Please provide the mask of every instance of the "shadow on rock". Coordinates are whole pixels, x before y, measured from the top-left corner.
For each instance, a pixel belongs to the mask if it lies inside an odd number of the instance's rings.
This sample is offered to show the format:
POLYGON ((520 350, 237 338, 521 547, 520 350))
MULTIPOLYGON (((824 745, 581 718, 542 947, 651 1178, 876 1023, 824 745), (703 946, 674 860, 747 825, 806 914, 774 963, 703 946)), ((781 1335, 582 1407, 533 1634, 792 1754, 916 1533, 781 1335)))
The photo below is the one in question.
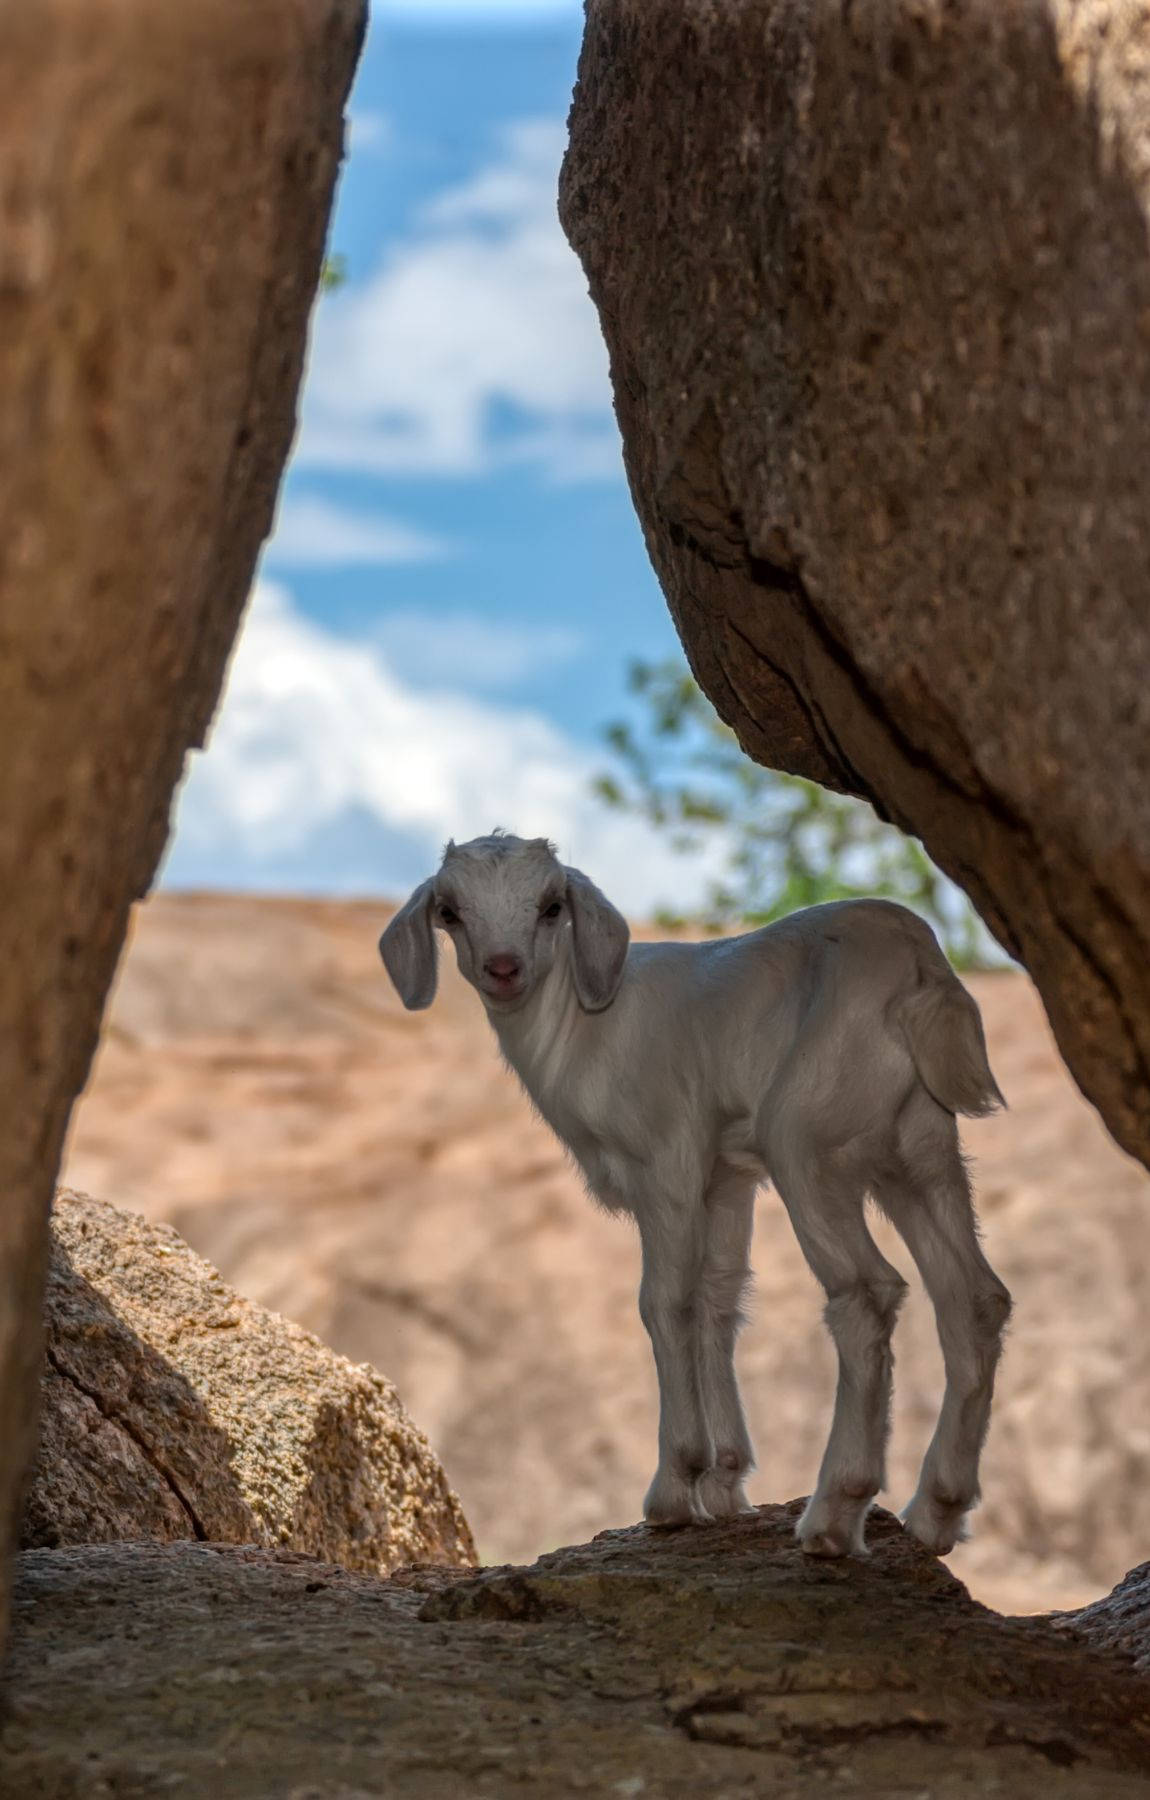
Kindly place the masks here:
POLYGON ((435 1456, 382 1375, 337 1356, 304 1330, 240 1297, 172 1231, 83 1196, 62 1192, 57 1198, 48 1282, 41 1443, 24 1515, 24 1548, 113 1541, 196 1539, 283 1546, 377 1574, 414 1561, 472 1564, 476 1555, 467 1524, 435 1456))

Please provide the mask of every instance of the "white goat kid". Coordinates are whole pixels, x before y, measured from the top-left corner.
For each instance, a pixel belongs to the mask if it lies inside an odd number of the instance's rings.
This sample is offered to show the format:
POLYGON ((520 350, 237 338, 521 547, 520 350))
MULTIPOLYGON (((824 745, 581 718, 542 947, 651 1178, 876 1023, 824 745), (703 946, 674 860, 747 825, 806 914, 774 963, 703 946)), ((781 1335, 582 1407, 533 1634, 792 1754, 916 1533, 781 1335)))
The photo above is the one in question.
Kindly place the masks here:
POLYGON ((782 1198, 807 1261, 827 1294, 826 1320, 838 1351, 839 1379, 829 1444, 797 1533, 806 1552, 826 1557, 865 1553, 864 1518, 883 1482, 892 1371, 890 1337, 906 1285, 872 1240, 863 1211, 869 1193, 896 1224, 917 1263, 935 1308, 947 1379, 941 1412, 904 1525, 929 1548, 945 1555, 963 1534, 963 1519, 978 1497, 978 1468, 1010 1298, 982 1255, 954 1115, 981 1115, 1002 1102, 988 1065, 979 1013, 923 922, 900 906, 870 899, 817 906, 729 941, 631 944, 625 920, 583 873, 560 865, 549 843, 497 834, 447 849, 439 872, 419 887, 381 936, 381 957, 406 1008, 429 1007, 437 989, 436 925, 452 937, 461 973, 480 993, 503 1054, 539 1111, 579 1163, 592 1194, 607 1208, 635 1215, 644 1262, 638 1306, 653 1345, 660 1390, 659 1462, 643 1508, 651 1524, 676 1525, 741 1512, 753 1456, 733 1366, 757 1187, 769 1178, 782 1198))

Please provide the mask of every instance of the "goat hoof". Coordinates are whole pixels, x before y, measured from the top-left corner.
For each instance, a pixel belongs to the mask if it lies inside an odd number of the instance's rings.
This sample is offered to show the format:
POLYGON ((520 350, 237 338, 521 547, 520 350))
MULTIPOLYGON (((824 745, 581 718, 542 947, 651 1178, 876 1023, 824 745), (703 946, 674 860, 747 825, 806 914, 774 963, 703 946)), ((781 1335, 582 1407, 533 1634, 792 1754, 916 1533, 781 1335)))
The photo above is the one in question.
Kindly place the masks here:
POLYGON ((869 1501, 860 1508, 856 1504, 848 1508, 826 1500, 812 1499, 796 1528, 796 1536, 804 1555, 826 1560, 848 1557, 865 1558, 870 1555, 865 1540, 865 1519, 869 1501))
POLYGON ((799 1548, 805 1557, 815 1557, 823 1562, 836 1562, 845 1557, 869 1557, 869 1550, 860 1537, 853 1537, 845 1532, 812 1532, 811 1536, 799 1538, 799 1548))
POLYGON ((649 1528, 662 1531, 672 1531, 712 1523, 712 1515, 697 1504, 692 1507, 686 1507, 673 1510, 645 1510, 644 1521, 649 1528))
POLYGON ((698 1502, 706 1513, 714 1519, 727 1519, 756 1511, 747 1498, 741 1481, 731 1483, 712 1472, 707 1472, 697 1481, 696 1494, 698 1502))
POLYGON ((914 1497, 901 1515, 901 1521, 906 1531, 934 1555, 942 1557, 951 1553, 959 1543, 965 1541, 967 1534, 965 1519, 966 1507, 953 1504, 946 1505, 928 1496, 914 1497))
POLYGON ((674 1480, 659 1480, 653 1485, 644 1502, 644 1519, 647 1525, 659 1529, 678 1529, 693 1525, 711 1523, 711 1515, 695 1493, 693 1485, 676 1477, 674 1480))
POLYGON ((807 1536, 799 1539, 801 1549, 804 1555, 817 1559, 826 1560, 841 1559, 852 1554, 865 1554, 865 1549, 861 1552, 845 1533, 825 1531, 807 1536))

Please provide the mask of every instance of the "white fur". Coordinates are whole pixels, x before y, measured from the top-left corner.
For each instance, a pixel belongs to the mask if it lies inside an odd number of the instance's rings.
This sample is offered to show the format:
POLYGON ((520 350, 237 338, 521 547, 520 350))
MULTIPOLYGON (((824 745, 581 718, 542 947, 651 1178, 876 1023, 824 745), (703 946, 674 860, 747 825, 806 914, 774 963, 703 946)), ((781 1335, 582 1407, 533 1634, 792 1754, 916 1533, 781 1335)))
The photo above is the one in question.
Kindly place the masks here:
POLYGON ((439 873, 417 891, 380 940, 385 963, 407 1005, 428 1005, 435 992, 434 930, 446 905, 461 972, 480 991, 503 1054, 541 1114, 575 1157, 596 1199, 636 1218, 644 1257, 639 1310, 652 1342, 660 1388, 659 1463, 643 1508, 651 1524, 681 1524, 742 1511, 753 1455, 733 1370, 757 1186, 770 1179, 784 1202, 806 1259, 827 1294, 826 1319, 839 1356, 839 1382, 828 1446, 797 1536, 811 1555, 864 1554, 865 1514, 883 1484, 892 1368, 890 1338, 906 1284, 875 1246, 864 1217, 868 1193, 889 1214, 914 1256, 935 1307, 946 1370, 946 1395, 915 1495, 903 1515, 908 1530, 939 1554, 952 1549, 978 1496, 978 1467, 1010 1297, 982 1255, 954 1114, 985 1112, 1002 1102, 987 1063, 980 1017, 925 924, 904 908, 872 899, 812 907, 764 929, 722 941, 629 944, 625 921, 581 873, 561 867, 546 842, 499 835, 448 848, 439 873))

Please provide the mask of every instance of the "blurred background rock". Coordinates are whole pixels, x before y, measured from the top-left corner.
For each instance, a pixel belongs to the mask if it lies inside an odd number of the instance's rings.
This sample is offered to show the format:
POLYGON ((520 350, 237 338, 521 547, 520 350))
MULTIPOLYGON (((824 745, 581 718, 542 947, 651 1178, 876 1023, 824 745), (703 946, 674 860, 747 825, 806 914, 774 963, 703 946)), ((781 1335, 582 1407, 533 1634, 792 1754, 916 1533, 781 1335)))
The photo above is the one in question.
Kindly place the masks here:
MULTIPOLYGON (((345 1355, 384 1370, 445 1464, 486 1561, 519 1560, 638 1517, 654 1435, 656 1398, 647 1341, 635 1311, 639 1252, 632 1228, 599 1213, 500 1063, 481 1009, 448 964, 438 1005, 422 1016, 404 1015, 382 975, 374 945, 387 911, 378 903, 162 894, 141 908, 90 1088, 76 1115, 64 1177, 69 1184, 171 1224, 245 1295, 298 1321, 345 1355)), ((950 1560, 978 1597, 1000 1608, 1036 1611, 1078 1604, 1106 1590, 1146 1552, 1144 1498, 1150 1466, 1150 1362, 1145 1325, 1150 1177, 1117 1150, 1064 1071, 1027 978, 1010 970, 971 976, 1010 1111, 968 1126, 988 1253, 1016 1298, 973 1539, 950 1560)), ((751 1497, 783 1500, 810 1490, 829 1414, 834 1374, 817 1292, 777 1200, 760 1200, 753 1314, 739 1357, 760 1462, 751 1497)), ((883 1229, 883 1248, 913 1279, 897 1338, 890 1504, 907 1499, 940 1396, 941 1370, 929 1311, 902 1245, 883 1229)))

